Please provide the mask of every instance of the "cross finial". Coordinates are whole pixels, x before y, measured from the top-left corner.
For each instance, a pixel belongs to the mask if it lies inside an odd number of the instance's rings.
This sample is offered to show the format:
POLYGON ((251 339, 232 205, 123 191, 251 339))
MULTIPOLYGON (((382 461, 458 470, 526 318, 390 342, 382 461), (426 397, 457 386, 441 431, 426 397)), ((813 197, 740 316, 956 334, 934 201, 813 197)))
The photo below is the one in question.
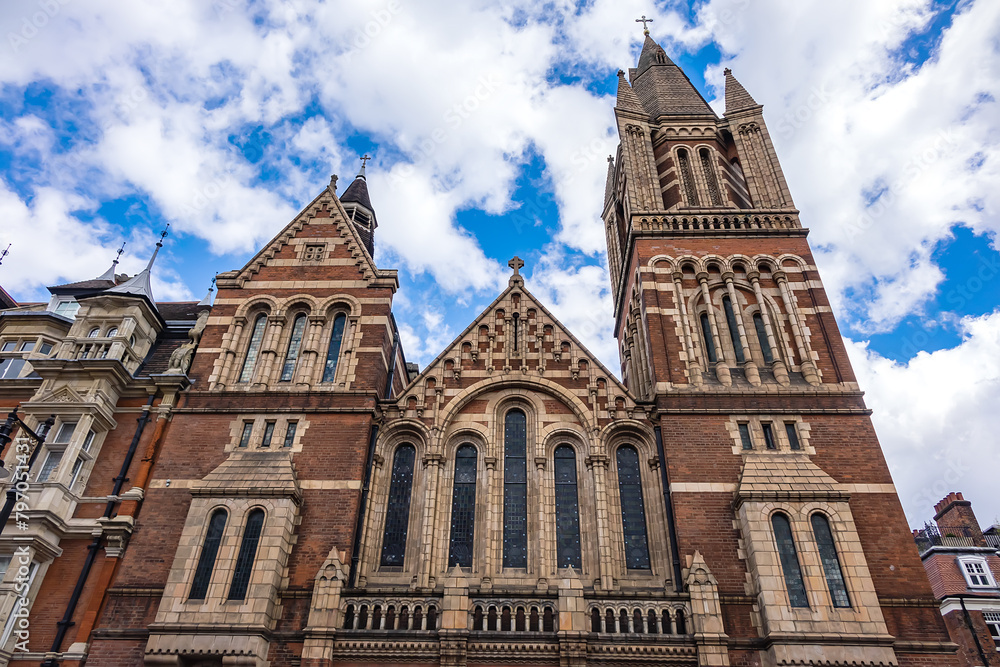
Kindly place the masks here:
POLYGON ((162 247, 162 240, 168 235, 168 231, 171 223, 167 223, 164 229, 160 235, 160 239, 157 243, 157 247, 162 247))
POLYGON ((11 244, 8 244, 7 248, 4 249, 0 255, 0 263, 1 265, 3 260, 9 253, 9 251, 11 247, 11 244))
POLYGON ((508 262, 508 266, 514 270, 514 276, 519 276, 519 270, 524 267, 525 264, 524 261, 517 256, 515 256, 508 262))
POLYGON ((362 162, 362 168, 364 168, 365 167, 368 160, 372 159, 371 157, 366 154, 360 158, 362 162))
POLYGON ((120 248, 118 249, 115 260, 114 259, 113 264, 117 265, 119 262, 121 254, 123 254, 124 248, 126 244, 126 243, 124 240, 120 248))
POLYGON ((647 19, 644 14, 640 19, 636 19, 636 22, 639 22, 643 24, 643 29, 644 35, 649 35, 649 31, 646 24, 653 22, 653 19, 647 19))

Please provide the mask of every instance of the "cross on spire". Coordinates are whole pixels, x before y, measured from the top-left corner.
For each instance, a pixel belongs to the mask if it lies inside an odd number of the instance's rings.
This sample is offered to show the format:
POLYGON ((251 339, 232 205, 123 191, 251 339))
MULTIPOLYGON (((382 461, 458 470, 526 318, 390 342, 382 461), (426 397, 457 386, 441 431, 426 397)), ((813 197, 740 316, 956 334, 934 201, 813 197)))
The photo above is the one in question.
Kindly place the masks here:
POLYGON ((515 256, 508 262, 508 266, 514 270, 514 276, 519 276, 519 270, 524 267, 525 264, 523 260, 517 256, 515 256))
POLYGON ((118 249, 115 260, 112 262, 117 265, 120 259, 121 254, 123 254, 124 248, 126 244, 126 243, 124 240, 120 248, 118 249))
POLYGON ((366 154, 359 159, 362 161, 362 169, 364 169, 368 160, 372 159, 371 157, 366 154))
POLYGON ((643 24, 644 35, 649 35, 649 31, 646 24, 653 22, 653 19, 647 19, 644 14, 640 19, 636 19, 636 22, 639 22, 643 24))

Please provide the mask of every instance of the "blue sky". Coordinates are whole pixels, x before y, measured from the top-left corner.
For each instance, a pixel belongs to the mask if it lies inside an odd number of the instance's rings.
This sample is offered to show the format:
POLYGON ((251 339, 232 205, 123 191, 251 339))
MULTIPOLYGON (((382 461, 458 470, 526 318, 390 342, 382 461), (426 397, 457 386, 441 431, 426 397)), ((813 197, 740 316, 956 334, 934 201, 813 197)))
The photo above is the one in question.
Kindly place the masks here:
POLYGON ((611 369, 618 369, 600 213, 607 158, 617 144, 612 113, 617 70, 634 65, 643 33, 634 18, 650 15, 652 34, 719 111, 723 67, 729 67, 760 103, 831 298, 911 523, 929 517, 933 503, 952 489, 966 492, 986 524, 1000 514, 991 479, 997 471, 1000 385, 1000 255, 997 251, 1000 114, 995 97, 1000 89, 1000 6, 987 0, 778 1, 714 0, 691 3, 486 1, 467 6, 398 0, 344 2, 219 0, 136 3, 17 0, 0 6, 0 245, 13 245, 0 270, 0 283, 19 300, 44 299, 46 285, 94 277, 106 269, 122 240, 127 242, 122 268, 131 273, 144 264, 160 229, 169 221, 172 233, 157 265, 154 288, 159 299, 201 299, 214 273, 239 267, 338 173, 342 192, 367 152, 370 192, 380 220, 375 260, 401 271, 396 309, 409 359, 425 364, 505 286, 510 256, 525 258, 528 285, 611 369))

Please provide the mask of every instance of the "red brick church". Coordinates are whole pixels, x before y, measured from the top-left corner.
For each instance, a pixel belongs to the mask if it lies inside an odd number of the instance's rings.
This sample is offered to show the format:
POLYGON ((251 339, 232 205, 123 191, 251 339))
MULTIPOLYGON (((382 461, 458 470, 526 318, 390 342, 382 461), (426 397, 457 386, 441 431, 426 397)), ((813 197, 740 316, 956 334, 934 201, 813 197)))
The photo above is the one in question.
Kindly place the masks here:
POLYGON ((515 257, 508 287, 425 369, 406 364, 392 308, 399 278, 373 261, 377 222, 364 171, 338 196, 335 179, 242 268, 219 275, 215 303, 164 303, 154 300, 147 270, 53 287, 50 303, 14 305, 0 312, 0 403, 46 439, 41 449, 22 427, 6 451, 4 467, 14 472, 20 452, 38 451, 27 477, 24 531, 11 519, 0 537, 0 618, 4 618, 0 663, 18 665, 325 667, 333 665, 413 665, 942 666, 959 664, 907 524, 759 105, 727 69, 724 116, 720 117, 648 33, 637 66, 619 75, 615 113, 621 142, 609 165, 603 211, 622 379, 601 364, 535 296, 515 257))

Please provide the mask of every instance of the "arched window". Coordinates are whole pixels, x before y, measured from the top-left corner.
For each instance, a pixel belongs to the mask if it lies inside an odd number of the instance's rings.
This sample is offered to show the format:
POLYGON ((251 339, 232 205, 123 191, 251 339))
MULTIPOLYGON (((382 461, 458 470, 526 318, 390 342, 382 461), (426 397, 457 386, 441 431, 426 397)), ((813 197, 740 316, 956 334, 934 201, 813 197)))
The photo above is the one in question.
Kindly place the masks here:
POLYGON ((100 335, 100 328, 98 327, 93 327, 88 334, 88 338, 92 338, 97 337, 100 335))
POLYGON ((302 341, 306 320, 306 314, 300 314, 294 320, 284 364, 280 378, 280 382, 290 382, 293 378, 296 363, 302 341))
POLYGON ((556 448, 554 455, 556 539, 557 549, 557 567, 581 567, 581 552, 576 463, 575 453, 572 447, 563 445, 556 448))
POLYGON ((688 201, 687 202, 688 206, 698 206, 700 205, 694 181, 693 171, 690 162, 689 156, 687 151, 683 149, 679 149, 677 153, 682 184, 685 193, 688 201))
POLYGON ((812 515, 811 522, 814 535, 820 555, 828 587, 834 607, 847 608, 851 606, 829 521, 824 515, 817 513, 812 515))
POLYGON ((709 191, 711 202, 714 205, 721 205, 721 197, 715 170, 710 152, 707 148, 700 148, 699 153, 702 167, 709 191))
POLYGON ((332 382, 335 380, 337 367, 346 323, 346 315, 342 313, 336 316, 334 320, 324 371, 322 378, 322 382, 332 382))
POLYGON ((731 341, 733 346, 737 362, 742 364, 745 360, 742 345, 740 339, 736 316, 729 296, 723 296, 723 304, 731 341))
POLYGON ((220 508, 215 511, 211 516, 202 549, 196 569, 189 597, 192 600, 205 600, 227 519, 227 512, 220 508))
POLYGON ((511 568, 527 568, 527 517, 526 416, 523 411, 515 409, 509 411, 505 417, 504 443, 505 449, 504 472, 504 519, 503 542, 503 566, 511 568))
POLYGON ((477 452, 475 447, 469 444, 464 444, 458 448, 456 455, 453 494, 449 556, 449 566, 471 567, 473 555, 477 462, 477 452))
POLYGON ((384 531, 381 561, 381 566, 402 566, 404 562, 405 548, 408 528, 411 494, 414 470, 415 450, 412 445, 404 444, 398 448, 395 454, 392 469, 384 531))
POLYGON ((626 567, 630 569, 649 569, 650 565, 643 495, 640 474, 638 453, 633 447, 623 445, 616 452, 625 552, 626 567))
POLYGON ((717 357, 712 335, 710 325, 708 313, 704 312, 700 316, 701 327, 707 356, 709 362, 714 363, 717 361, 717 357))
POLYGON ((249 383, 252 378, 265 330, 267 318, 265 314, 259 314, 255 320, 252 331, 248 348, 238 381, 241 383, 249 383))
POLYGON ((113 327, 111 328, 110 328, 106 335, 106 337, 110 338, 114 337, 118 335, 118 329, 117 327, 113 327))
POLYGON ((234 571, 228 596, 228 600, 245 600, 256 553, 264 521, 264 511, 260 509, 254 509, 248 515, 234 571))
POLYGON ((773 515, 771 520, 784 578, 788 592, 790 605, 794 607, 808 607, 808 600, 789 519, 783 514, 778 513, 773 515))
POLYGON ((761 314, 758 312, 753 315, 753 320, 755 329, 761 349, 765 363, 770 364, 774 361, 773 353, 767 336, 765 324, 761 314))

